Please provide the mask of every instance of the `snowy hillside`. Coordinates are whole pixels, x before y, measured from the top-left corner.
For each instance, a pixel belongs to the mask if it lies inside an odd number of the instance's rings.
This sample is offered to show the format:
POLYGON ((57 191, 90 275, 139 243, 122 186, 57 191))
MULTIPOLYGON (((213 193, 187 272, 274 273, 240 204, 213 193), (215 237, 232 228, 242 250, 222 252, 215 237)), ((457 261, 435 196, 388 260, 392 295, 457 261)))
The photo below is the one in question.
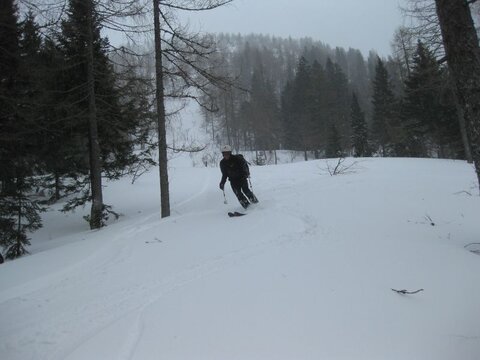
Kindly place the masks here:
POLYGON ((361 159, 345 174, 329 176, 325 160, 252 168, 252 186, 261 203, 247 211, 247 216, 229 219, 226 211, 241 210, 230 188, 226 186, 227 206, 218 187, 220 177, 219 168, 192 167, 189 159, 177 158, 172 161, 170 173, 172 216, 162 221, 159 217, 158 174, 156 168, 132 185, 129 179, 107 184, 103 198, 124 216, 100 231, 87 231, 81 212, 67 215, 52 211, 44 215, 45 227, 33 235, 32 255, 0 265, 0 358, 7 360, 166 359, 170 360, 389 359, 452 359, 475 360, 480 358, 480 257, 473 251, 479 249, 480 237, 480 203, 473 167, 462 161, 414 159, 361 159), (391 289, 414 291, 424 289, 413 295, 398 294, 391 289))

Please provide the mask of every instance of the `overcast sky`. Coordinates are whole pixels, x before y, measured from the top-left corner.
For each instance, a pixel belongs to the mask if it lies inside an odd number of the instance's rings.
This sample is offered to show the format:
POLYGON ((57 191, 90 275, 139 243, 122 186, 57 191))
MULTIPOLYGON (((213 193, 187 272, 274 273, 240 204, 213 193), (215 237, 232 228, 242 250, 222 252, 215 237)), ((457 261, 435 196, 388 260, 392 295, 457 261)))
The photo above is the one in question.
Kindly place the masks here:
POLYGON ((340 46, 346 49, 350 47, 360 49, 366 57, 370 49, 374 49, 382 56, 388 56, 391 52, 390 44, 395 29, 402 24, 402 19, 399 4, 403 4, 402 0, 234 0, 232 4, 213 10, 192 15, 189 21, 192 29, 199 29, 208 32, 243 33, 241 34, 258 33, 286 37, 290 36, 294 38, 309 37, 323 42, 333 47, 340 46))

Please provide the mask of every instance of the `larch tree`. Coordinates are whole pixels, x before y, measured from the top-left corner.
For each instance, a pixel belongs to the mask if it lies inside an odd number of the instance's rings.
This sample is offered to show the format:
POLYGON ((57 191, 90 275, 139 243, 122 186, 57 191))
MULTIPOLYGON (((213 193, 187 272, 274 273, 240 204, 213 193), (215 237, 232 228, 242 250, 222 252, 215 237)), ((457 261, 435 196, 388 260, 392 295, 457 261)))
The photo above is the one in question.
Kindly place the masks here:
MULTIPOLYGON (((211 10, 227 4, 234 0, 173 0, 167 1, 153 0, 155 50, 156 96, 158 135, 159 167, 161 203, 161 218, 170 216, 170 206, 167 151, 165 98, 173 98, 192 99, 196 101, 202 106, 209 106, 200 101, 202 95, 208 94, 209 85, 214 84, 221 87, 229 87, 229 83, 225 78, 216 76, 213 67, 209 67, 205 60, 214 53, 215 48, 211 38, 203 37, 197 34, 190 34, 178 25, 175 14, 182 11, 193 12, 211 10), (164 91, 167 78, 171 87, 168 92, 164 91)), ((213 102, 206 100, 209 105, 213 102)))

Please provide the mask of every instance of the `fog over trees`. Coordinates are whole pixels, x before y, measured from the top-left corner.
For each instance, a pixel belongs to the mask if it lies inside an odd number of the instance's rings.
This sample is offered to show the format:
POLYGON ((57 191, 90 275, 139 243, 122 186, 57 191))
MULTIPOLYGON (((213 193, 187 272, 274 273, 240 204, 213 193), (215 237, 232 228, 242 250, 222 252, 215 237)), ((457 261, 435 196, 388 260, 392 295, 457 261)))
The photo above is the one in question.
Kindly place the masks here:
POLYGON ((227 91, 217 91, 216 104, 219 110, 213 114, 205 114, 205 128, 217 143, 229 143, 239 150, 262 150, 287 149, 310 152, 317 157, 329 157, 341 155, 408 156, 464 158, 464 151, 457 114, 457 109, 449 83, 446 65, 439 61, 427 44, 418 39, 411 56, 404 58, 399 56, 382 59, 373 51, 365 58, 359 50, 353 49, 334 48, 313 39, 285 39, 260 35, 238 35, 222 34, 215 36, 222 58, 227 61, 222 71, 226 74, 235 74, 240 85, 227 91), (352 126, 361 112, 365 119, 365 127, 352 126), (358 138, 362 139, 363 146, 358 144, 358 138))

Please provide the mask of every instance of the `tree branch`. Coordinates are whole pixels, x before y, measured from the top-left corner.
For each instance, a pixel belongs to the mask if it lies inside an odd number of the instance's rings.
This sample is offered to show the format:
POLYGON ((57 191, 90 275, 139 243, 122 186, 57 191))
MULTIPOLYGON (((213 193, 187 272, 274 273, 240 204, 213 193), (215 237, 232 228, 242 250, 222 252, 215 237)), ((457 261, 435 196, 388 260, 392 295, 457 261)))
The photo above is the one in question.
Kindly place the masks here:
POLYGON ((182 5, 180 1, 176 1, 180 3, 179 5, 175 5, 166 1, 160 1, 160 5, 170 8, 178 10, 189 11, 205 11, 214 9, 222 6, 232 2, 233 0, 187 0, 182 2, 185 3, 182 5), (192 4, 189 6, 187 5, 192 4))
POLYGON ((179 148, 175 147, 167 146, 167 149, 169 149, 175 152, 175 153, 182 152, 186 152, 191 153, 203 151, 206 147, 206 145, 202 146, 199 146, 188 148, 184 146, 183 146, 179 148))
POLYGON ((391 290, 398 293, 403 295, 410 294, 414 294, 418 293, 422 291, 424 291, 424 289, 419 289, 415 291, 408 291, 404 289, 402 290, 397 290, 392 288, 391 290))

